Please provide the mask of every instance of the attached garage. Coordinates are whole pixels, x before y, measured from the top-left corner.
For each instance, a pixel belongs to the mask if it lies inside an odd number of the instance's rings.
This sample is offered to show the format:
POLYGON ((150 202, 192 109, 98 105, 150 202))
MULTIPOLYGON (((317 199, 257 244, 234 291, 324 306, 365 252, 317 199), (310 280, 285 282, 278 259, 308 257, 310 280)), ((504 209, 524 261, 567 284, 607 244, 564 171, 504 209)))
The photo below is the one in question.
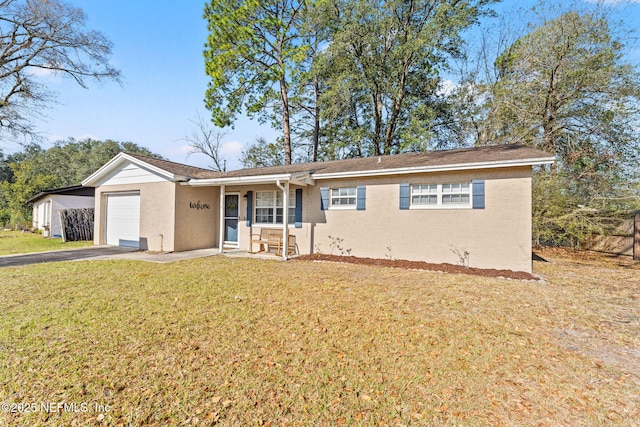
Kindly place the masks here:
POLYGON ((189 179, 209 176, 212 171, 135 154, 121 153, 82 182, 83 186, 95 187, 95 203, 94 242, 98 245, 111 245, 126 246, 156 252, 169 252, 194 249, 213 248, 216 244, 218 217, 218 210, 214 207, 219 196, 219 190, 211 187, 195 188, 184 185, 189 179))
POLYGON ((139 248, 140 232, 140 193, 114 193, 106 195, 106 208, 105 227, 106 245, 112 245, 139 248))

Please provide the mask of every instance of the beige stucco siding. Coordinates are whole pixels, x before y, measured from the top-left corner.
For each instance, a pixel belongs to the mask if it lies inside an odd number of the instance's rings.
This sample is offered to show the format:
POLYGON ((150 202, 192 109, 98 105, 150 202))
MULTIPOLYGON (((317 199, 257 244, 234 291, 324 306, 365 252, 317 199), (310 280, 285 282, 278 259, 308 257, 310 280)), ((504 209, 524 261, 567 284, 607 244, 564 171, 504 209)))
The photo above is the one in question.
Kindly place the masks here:
MULTIPOLYGON (((511 167, 470 171, 443 172, 324 180, 319 178, 314 185, 299 187, 292 185, 291 189, 302 188, 302 228, 296 228, 292 223, 288 229, 296 238, 299 253, 307 254, 316 252, 379 258, 392 258, 456 264, 466 261, 472 267, 531 271, 531 167, 511 167), (400 184, 415 184, 471 182, 473 180, 485 180, 485 209, 459 208, 424 209, 400 209, 400 184), (321 210, 321 188, 366 186, 366 210, 321 210)), ((166 181, 102 186, 96 188, 96 244, 104 244, 105 194, 120 192, 137 191, 140 195, 140 232, 141 248, 153 251, 177 251, 217 247, 220 233, 220 187, 192 187, 166 181)), ((255 222, 255 196, 257 191, 282 191, 275 185, 225 186, 225 193, 239 193, 238 244, 240 249, 249 250, 250 235, 264 226, 255 222), (253 198, 252 226, 247 226, 247 194, 251 190, 253 198)), ((271 223, 270 227, 282 227, 271 223)))
MULTIPOLYGON (((468 251, 468 263, 472 267, 531 271, 531 180, 529 167, 468 171, 345 179, 317 180, 314 186, 298 187, 303 189, 303 222, 301 228, 289 227, 290 233, 295 236, 300 254, 319 252, 367 257, 419 260, 437 263, 461 263, 461 257, 468 251), (399 205, 400 183, 416 184, 470 182, 478 179, 485 180, 485 209, 457 208, 400 210, 399 205), (354 210, 320 210, 320 188, 366 186, 366 209, 362 211, 354 210)), ((259 232, 261 225, 255 223, 255 212, 252 227, 246 227, 246 191, 255 191, 280 190, 274 185, 226 186, 226 192, 240 193, 239 248, 249 250, 250 232, 259 232)))
POLYGON ((179 251, 209 248, 217 247, 217 233, 219 226, 219 187, 191 187, 179 185, 176 188, 175 211, 175 239, 174 250, 179 251))
POLYGON ((312 252, 317 252, 381 258, 386 257, 442 263, 461 263, 458 253, 468 252, 468 262, 471 267, 507 269, 531 272, 531 190, 530 167, 460 172, 368 178, 317 181, 309 193, 306 219, 313 231, 313 238, 310 243, 312 252), (415 184, 469 182, 475 179, 485 179, 485 209, 399 209, 399 192, 401 183, 415 184), (366 185, 366 210, 320 210, 320 187, 352 187, 366 185))
POLYGON ((111 193, 134 192, 140 192, 140 249, 169 252, 174 251, 175 219, 175 203, 176 183, 165 181, 136 184, 111 185, 97 187, 95 195, 95 232, 94 240, 95 244, 105 244, 106 195, 111 193))

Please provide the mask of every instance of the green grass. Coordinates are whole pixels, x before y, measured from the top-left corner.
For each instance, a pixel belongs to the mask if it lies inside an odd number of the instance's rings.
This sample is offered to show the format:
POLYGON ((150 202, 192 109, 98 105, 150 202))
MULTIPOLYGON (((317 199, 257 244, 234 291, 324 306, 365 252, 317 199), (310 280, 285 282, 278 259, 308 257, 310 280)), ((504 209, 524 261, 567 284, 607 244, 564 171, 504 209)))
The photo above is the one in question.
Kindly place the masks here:
POLYGON ((590 353, 588 343, 567 342, 558 331, 588 331, 594 339, 608 339, 611 347, 639 349, 637 322, 604 324, 601 320, 636 312, 637 270, 588 266, 591 276, 570 263, 539 264, 548 284, 329 263, 291 262, 213 257, 169 264, 157 264, 127 261, 82 261, 0 269, 0 402, 21 403, 63 402, 89 405, 87 412, 0 413, 0 425, 23 426, 52 425, 255 425, 285 426, 382 425, 628 425, 640 425, 640 374, 630 366, 603 360, 590 353), (600 279, 605 276, 618 287, 605 287, 600 279), (108 412, 94 411, 94 404, 110 407, 108 412))
POLYGON ((62 242, 62 238, 46 238, 37 233, 25 233, 18 231, 0 231, 0 256, 7 255, 47 251, 53 250, 75 248, 93 245, 93 242, 84 241, 78 242, 62 242))

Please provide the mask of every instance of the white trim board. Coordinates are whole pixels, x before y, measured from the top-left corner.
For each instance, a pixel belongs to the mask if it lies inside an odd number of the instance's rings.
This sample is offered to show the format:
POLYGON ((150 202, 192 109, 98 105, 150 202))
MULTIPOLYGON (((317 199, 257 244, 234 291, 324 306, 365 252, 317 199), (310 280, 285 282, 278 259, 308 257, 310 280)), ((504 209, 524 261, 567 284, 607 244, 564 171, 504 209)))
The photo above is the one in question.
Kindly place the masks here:
POLYGON ((519 160, 471 163, 431 166, 424 166, 388 169, 325 173, 319 173, 313 174, 313 178, 317 180, 340 178, 367 177, 375 176, 396 175, 419 173, 427 173, 470 170, 496 168, 513 167, 530 166, 552 164, 555 160, 555 158, 550 157, 546 158, 519 160))

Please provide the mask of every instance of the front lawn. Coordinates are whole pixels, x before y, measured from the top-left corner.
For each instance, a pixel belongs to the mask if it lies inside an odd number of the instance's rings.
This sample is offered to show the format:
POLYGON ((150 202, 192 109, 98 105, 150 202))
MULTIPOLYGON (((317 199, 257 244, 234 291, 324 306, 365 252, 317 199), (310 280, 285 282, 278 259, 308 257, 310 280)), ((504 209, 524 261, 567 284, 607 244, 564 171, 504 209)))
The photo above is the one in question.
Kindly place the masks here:
POLYGON ((596 266, 570 260, 536 263, 536 271, 544 275, 548 283, 518 281, 323 262, 283 262, 215 257, 165 264, 124 261, 81 261, 0 269, 0 404, 0 425, 23 426, 52 425, 270 425, 275 426, 396 425, 615 425, 640 425, 640 353, 640 331, 637 295, 640 270, 634 267, 596 266))
POLYGON ((0 231, 0 256, 27 253, 48 251, 53 250, 74 248, 94 245, 92 241, 68 242, 63 242, 61 238, 44 238, 41 234, 16 231, 0 231))

